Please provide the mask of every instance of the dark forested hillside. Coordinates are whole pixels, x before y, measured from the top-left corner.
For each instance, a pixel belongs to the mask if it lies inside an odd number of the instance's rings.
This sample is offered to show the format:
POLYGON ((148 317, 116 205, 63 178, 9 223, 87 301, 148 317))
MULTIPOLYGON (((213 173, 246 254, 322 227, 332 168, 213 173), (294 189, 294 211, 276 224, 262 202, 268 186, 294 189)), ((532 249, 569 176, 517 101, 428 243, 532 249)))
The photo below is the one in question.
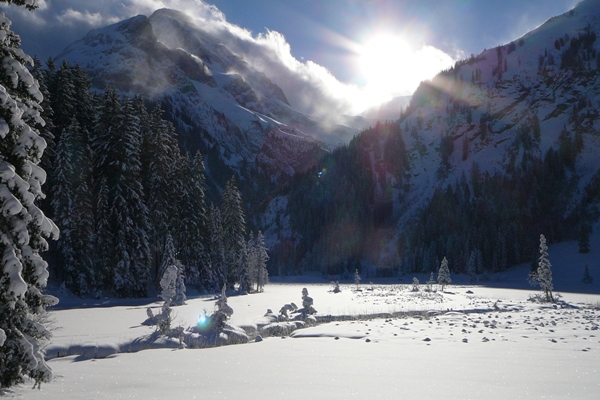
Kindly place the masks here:
POLYGON ((38 64, 34 72, 44 92, 44 108, 46 125, 40 129, 48 144, 42 163, 48 171, 47 197, 42 204, 43 211, 51 217, 62 232, 50 255, 50 268, 54 279, 80 295, 98 295, 102 290, 122 297, 145 297, 160 279, 167 262, 176 263, 187 284, 208 291, 217 290, 226 284, 232 287, 241 283, 244 290, 264 284, 264 258, 250 263, 250 256, 264 251, 262 240, 247 240, 244 205, 235 179, 229 176, 222 196, 217 191, 209 212, 206 191, 206 175, 202 153, 198 152, 193 155, 181 152, 174 125, 163 118, 160 106, 142 98, 122 96, 110 86, 101 94, 93 94, 87 75, 82 69, 64 62, 57 68, 50 59, 44 69, 38 64))
POLYGON ((318 168, 298 177, 287 193, 287 208, 278 210, 289 217, 289 225, 271 226, 269 232, 273 242, 272 268, 294 273, 304 270, 319 270, 326 274, 340 274, 362 266, 369 273, 382 275, 435 271, 446 256, 453 271, 483 277, 522 262, 536 261, 538 236, 543 233, 550 241, 579 240, 583 252, 587 248, 592 225, 598 220, 600 155, 600 61, 598 40, 600 8, 593 2, 583 2, 568 13, 550 20, 536 30, 508 44, 489 50, 460 62, 419 87, 398 121, 382 124, 361 133, 350 144, 335 151, 321 162, 318 168))

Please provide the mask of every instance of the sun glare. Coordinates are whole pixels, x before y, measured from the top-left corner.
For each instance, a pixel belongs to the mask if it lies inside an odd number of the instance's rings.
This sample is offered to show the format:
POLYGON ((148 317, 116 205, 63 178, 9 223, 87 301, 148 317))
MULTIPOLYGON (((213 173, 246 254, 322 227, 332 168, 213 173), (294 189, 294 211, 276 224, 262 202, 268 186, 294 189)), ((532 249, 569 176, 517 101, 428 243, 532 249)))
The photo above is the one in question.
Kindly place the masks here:
POLYGON ((374 105, 389 100, 395 96, 412 94, 421 81, 431 78, 440 71, 451 66, 453 62, 452 58, 440 50, 430 46, 426 46, 416 49, 410 45, 411 41, 399 36, 386 34, 374 36, 365 42, 359 53, 360 69, 363 75, 365 83, 365 96, 363 100, 366 106, 374 105))

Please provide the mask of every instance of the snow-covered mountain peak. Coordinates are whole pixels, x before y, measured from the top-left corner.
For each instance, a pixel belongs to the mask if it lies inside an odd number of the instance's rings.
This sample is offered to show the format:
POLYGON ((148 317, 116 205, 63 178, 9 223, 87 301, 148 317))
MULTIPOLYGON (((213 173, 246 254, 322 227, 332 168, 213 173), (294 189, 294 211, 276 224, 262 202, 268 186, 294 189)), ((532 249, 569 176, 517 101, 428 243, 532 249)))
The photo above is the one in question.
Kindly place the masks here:
POLYGON ((324 154, 323 148, 346 142, 361 130, 361 126, 326 125, 324 121, 304 114, 293 107, 282 89, 269 77, 269 72, 258 69, 239 52, 234 51, 215 34, 214 29, 203 25, 196 20, 177 10, 161 9, 149 16, 138 16, 91 32, 85 37, 66 48, 56 61, 66 60, 73 64, 79 64, 88 72, 94 86, 102 90, 108 84, 127 94, 141 94, 161 103, 179 130, 182 147, 191 152, 215 153, 206 161, 216 163, 209 170, 228 168, 243 180, 254 181, 258 176, 274 182, 284 181, 297 172, 309 167, 324 154))

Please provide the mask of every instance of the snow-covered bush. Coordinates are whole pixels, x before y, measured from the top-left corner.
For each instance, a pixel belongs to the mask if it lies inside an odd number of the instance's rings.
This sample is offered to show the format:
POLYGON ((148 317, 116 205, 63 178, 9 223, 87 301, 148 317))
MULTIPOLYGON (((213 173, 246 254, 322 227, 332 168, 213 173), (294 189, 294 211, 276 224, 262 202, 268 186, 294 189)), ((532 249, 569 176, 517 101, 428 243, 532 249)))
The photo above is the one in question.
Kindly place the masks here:
POLYGON ((211 316, 212 322, 212 326, 216 329, 224 329, 226 321, 230 318, 233 313, 233 309, 227 304, 226 289, 226 285, 224 285, 221 294, 219 298, 215 303, 215 313, 211 316))
POLYGON ((331 282, 332 286, 332 292, 335 293, 340 293, 341 291, 339 284, 339 281, 333 281, 331 282))
POLYGON ((412 292, 418 292, 419 290, 419 285, 420 283, 418 279, 419 278, 413 277, 412 286, 412 292))
POLYGON ((290 312, 293 313, 298 311, 298 307, 292 302, 293 303, 286 304, 280 309, 279 314, 282 318, 286 320, 290 318, 290 312))
POLYGON ((313 298, 308 295, 308 291, 307 288, 303 288, 302 291, 303 309, 299 310, 305 318, 308 315, 315 314, 317 311, 314 309, 313 304, 313 298))

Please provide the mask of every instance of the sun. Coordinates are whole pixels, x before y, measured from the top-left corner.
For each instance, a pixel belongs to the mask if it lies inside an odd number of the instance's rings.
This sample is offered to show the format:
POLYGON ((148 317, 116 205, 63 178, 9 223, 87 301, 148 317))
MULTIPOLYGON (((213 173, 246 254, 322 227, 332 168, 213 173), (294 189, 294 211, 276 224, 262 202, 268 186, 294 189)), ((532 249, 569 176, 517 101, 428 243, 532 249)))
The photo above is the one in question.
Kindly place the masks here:
POLYGON ((365 94, 363 101, 372 105, 383 102, 400 95, 411 95, 422 81, 431 78, 440 71, 451 66, 453 62, 452 58, 442 51, 431 46, 422 46, 416 49, 409 37, 391 34, 379 34, 368 38, 360 48, 358 60, 361 73, 365 84, 364 88, 365 94))

